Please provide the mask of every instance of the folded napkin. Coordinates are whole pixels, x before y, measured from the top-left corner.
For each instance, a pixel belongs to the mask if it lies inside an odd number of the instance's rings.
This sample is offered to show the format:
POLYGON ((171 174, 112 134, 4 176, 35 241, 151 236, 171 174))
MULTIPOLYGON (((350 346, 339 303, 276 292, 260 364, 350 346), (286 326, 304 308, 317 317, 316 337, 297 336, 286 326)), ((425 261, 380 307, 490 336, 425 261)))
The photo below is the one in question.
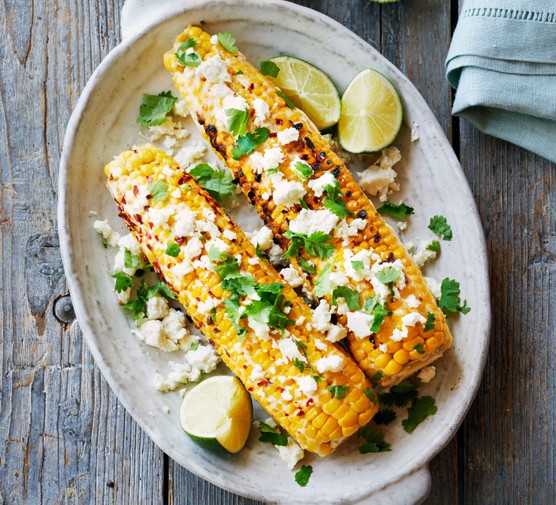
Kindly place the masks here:
POLYGON ((457 90, 452 114, 466 118, 481 130, 489 134, 509 141, 556 162, 556 0, 465 0, 446 61, 447 77, 451 85, 457 90))

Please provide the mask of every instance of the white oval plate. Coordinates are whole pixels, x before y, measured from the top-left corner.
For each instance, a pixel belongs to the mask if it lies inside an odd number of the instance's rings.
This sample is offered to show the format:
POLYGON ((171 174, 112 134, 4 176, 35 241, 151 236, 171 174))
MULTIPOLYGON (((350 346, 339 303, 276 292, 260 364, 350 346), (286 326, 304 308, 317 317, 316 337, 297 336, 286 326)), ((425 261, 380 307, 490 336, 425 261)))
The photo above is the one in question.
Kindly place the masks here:
POLYGON ((124 41, 108 55, 90 79, 69 122, 61 158, 58 214, 62 257, 79 323, 96 361, 113 390, 137 422, 164 452, 192 472, 230 491, 261 500, 289 504, 362 503, 387 504, 416 503, 428 493, 430 482, 427 463, 454 435, 469 406, 478 387, 488 344, 490 317, 487 265, 484 238, 474 201, 456 157, 431 111, 413 85, 374 49, 340 24, 317 12, 278 0, 198 1, 184 8, 167 6, 164 18, 124 41), (357 439, 346 442, 334 455, 323 459, 310 456, 305 460, 315 467, 308 487, 300 488, 272 446, 261 447, 253 433, 248 448, 237 456, 215 455, 199 448, 185 436, 178 425, 179 395, 158 393, 152 383, 152 375, 164 367, 169 358, 140 343, 131 333, 132 324, 115 302, 111 279, 107 274, 111 267, 111 255, 101 247, 89 210, 97 210, 99 218, 117 222, 115 206, 105 186, 103 167, 114 155, 141 141, 135 121, 142 93, 173 88, 162 63, 162 56, 185 26, 205 19, 208 32, 229 31, 236 36, 240 48, 254 64, 276 54, 291 54, 314 63, 332 77, 341 91, 360 70, 372 66, 391 78, 400 91, 405 104, 404 127, 396 143, 404 155, 399 167, 402 190, 394 201, 405 200, 417 209, 404 240, 431 237, 426 225, 431 215, 445 214, 455 233, 451 242, 443 242, 440 258, 427 268, 426 274, 439 279, 450 277, 462 282, 462 292, 472 310, 467 316, 451 318, 455 347, 439 361, 437 378, 420 391, 435 397, 439 412, 419 426, 411 436, 404 433, 398 420, 385 431, 393 451, 379 454, 359 455, 357 439), (408 125, 418 124, 420 139, 412 144, 408 125), (162 412, 166 405, 172 410, 169 416, 162 412))

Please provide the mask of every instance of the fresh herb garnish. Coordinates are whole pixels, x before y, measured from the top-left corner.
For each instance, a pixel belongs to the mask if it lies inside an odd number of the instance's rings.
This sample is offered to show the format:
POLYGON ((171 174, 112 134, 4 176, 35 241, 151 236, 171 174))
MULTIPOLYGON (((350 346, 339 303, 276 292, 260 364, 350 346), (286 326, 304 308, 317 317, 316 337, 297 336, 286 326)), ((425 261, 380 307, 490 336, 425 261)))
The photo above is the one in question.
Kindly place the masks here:
POLYGON ((302 181, 306 181, 311 175, 313 172, 313 170, 307 163, 299 161, 294 164, 294 169, 297 174, 302 181))
POLYGON ((180 251, 180 247, 174 242, 170 242, 167 247, 166 251, 165 252, 166 254, 173 257, 177 257, 179 255, 180 251))
POLYGON ((315 296, 321 297, 330 292, 331 286, 330 275, 332 271, 332 265, 326 265, 321 271, 315 280, 314 291, 315 296))
POLYGON ((445 217, 441 215, 436 215, 431 218, 429 223, 428 228, 432 231, 438 236, 449 242, 452 238, 452 230, 445 217))
POLYGON ((149 184, 149 191, 153 198, 151 199, 155 202, 159 202, 164 201, 169 197, 168 188, 168 184, 162 181, 157 181, 149 184))
POLYGON ((301 199, 300 197, 299 204, 300 204, 302 208, 306 209, 310 209, 309 208, 307 204, 302 197, 301 199))
POLYGON ((148 300, 159 293, 171 299, 175 299, 176 297, 169 287, 164 283, 160 282, 149 288, 143 278, 141 286, 137 290, 136 295, 136 299, 122 305, 122 307, 130 312, 134 319, 140 319, 146 312, 146 305, 148 300))
POLYGON ((369 377, 370 380, 374 382, 381 380, 384 375, 383 372, 379 371, 376 371, 373 375, 369 377))
POLYGON ((343 399, 346 395, 349 390, 349 386, 341 385, 332 385, 327 388, 327 390, 331 393, 331 397, 334 398, 343 399))
POLYGON ((238 52, 238 47, 234 44, 236 44, 236 39, 232 36, 230 32, 222 32, 217 34, 218 41, 227 51, 234 54, 238 52))
POLYGON ((463 305, 461 305, 460 292, 460 285, 457 281, 446 278, 441 282, 441 296, 438 302, 438 304, 442 311, 447 315, 450 313, 455 313, 459 311, 465 315, 471 310, 467 305, 467 301, 464 301, 463 305))
POLYGON ((307 365, 305 363, 301 361, 297 358, 295 358, 293 362, 293 365, 300 371, 298 372, 303 372, 307 365))
POLYGON ((195 67, 200 65, 201 61, 200 57, 197 53, 190 51, 188 54, 188 49, 194 48, 197 46, 197 42, 193 38, 189 38, 179 46, 175 54, 178 61, 182 66, 191 67, 195 67))
POLYGON ((416 398, 418 394, 416 387, 409 380, 405 380, 390 388, 389 392, 379 395, 379 401, 381 405, 388 406, 404 407, 408 403, 416 398))
POLYGON ((260 72, 264 75, 270 76, 273 77, 277 77, 280 71, 280 68, 273 62, 269 60, 265 60, 267 61, 261 61, 260 64, 260 72))
POLYGON ((291 240, 291 244, 285 254, 286 259, 297 257, 302 247, 309 256, 317 256, 322 260, 329 258, 333 253, 333 245, 327 241, 332 238, 332 236, 321 231, 315 232, 308 236, 288 230, 283 235, 291 240))
POLYGON ((386 285, 396 281, 399 279, 401 273, 399 269, 392 267, 388 267, 382 270, 381 270, 376 273, 376 277, 381 283, 386 285))
POLYGON ((147 300, 155 296, 156 295, 160 294, 170 299, 176 299, 176 295, 171 290, 166 283, 162 282, 158 282, 158 283, 154 285, 147 289, 146 296, 147 300))
POLYGON ((300 469, 296 472, 295 476, 295 480, 298 485, 302 487, 306 486, 312 474, 313 470, 312 466, 308 465, 302 465, 300 469))
POLYGON ((413 401, 411 406, 408 410, 408 418, 402 421, 402 426, 407 433, 412 433, 418 425, 428 417, 435 414, 437 411, 437 407, 433 398, 429 396, 424 396, 414 400, 413 401))
POLYGON ((345 219, 348 215, 353 217, 354 213, 346 209, 346 205, 342 198, 343 195, 339 187, 339 181, 335 179, 334 185, 328 185, 324 186, 324 189, 327 193, 327 197, 325 197, 323 201, 324 207, 333 213, 341 219, 345 219))
POLYGON ((413 348, 417 353, 421 354, 421 355, 425 353, 425 348, 423 343, 417 343, 413 348))
POLYGON ((351 261, 352 268, 356 271, 358 271, 362 270, 365 266, 363 261, 354 260, 356 261, 351 261))
POLYGON ((429 331, 435 327, 435 315, 432 311, 427 314, 427 319, 425 324, 424 326, 424 330, 425 332, 429 331))
POLYGON ((307 273, 313 275, 317 273, 317 271, 314 265, 308 261, 300 257, 299 259, 298 257, 298 262, 301 268, 307 273))
POLYGON ((139 109, 139 115, 136 121, 143 126, 156 126, 164 123, 167 116, 172 110, 177 98, 173 97, 170 91, 164 91, 157 95, 143 94, 142 102, 139 109))
POLYGON ((279 428, 273 428, 267 424, 263 422, 259 422, 259 427, 261 434, 259 438, 259 441, 272 444, 276 446, 288 446, 288 441, 287 436, 282 434, 279 428))
POLYGON ((377 209, 378 213, 382 215, 389 215, 398 219, 402 219, 409 215, 414 214, 414 208, 409 206, 404 203, 397 204, 389 202, 385 202, 381 207, 377 209))
POLYGON ((227 117, 228 123, 228 131, 232 133, 235 136, 241 136, 246 134, 249 115, 246 110, 234 109, 225 109, 225 113, 227 117))
POLYGON ((394 410, 388 409, 382 409, 373 417, 373 421, 378 425, 387 425, 394 421, 397 416, 394 410))
POLYGON ((390 451, 390 444, 384 441, 384 436, 375 426, 369 425, 359 430, 358 436, 364 439, 366 443, 360 446, 359 450, 361 454, 374 453, 390 451))
POLYGON ((128 275, 123 272, 117 272, 111 276, 115 279, 115 283, 114 290, 119 293, 124 292, 132 286, 133 282, 132 278, 128 275))
POLYGON ((295 107, 293 103, 282 91, 278 90, 277 92, 276 90, 277 95, 283 99, 288 107, 291 109, 292 109, 295 107))
POLYGON ((287 326, 294 325, 295 321, 290 320, 282 311, 282 304, 283 298, 282 291, 284 286, 280 284, 266 284, 262 285, 258 284, 253 288, 260 298, 259 300, 253 300, 250 304, 246 306, 242 317, 250 317, 261 323, 264 323, 275 329, 284 330, 287 326))
POLYGON ((262 250, 259 244, 257 244, 255 248, 257 256, 261 258, 267 259, 268 257, 268 253, 267 255, 266 251, 262 250))
POLYGON ((252 153, 256 147, 264 142, 268 139, 270 132, 268 129, 263 127, 264 128, 257 128, 254 133, 247 133, 238 137, 235 145, 232 149, 232 153, 233 159, 238 160, 244 155, 252 153))
POLYGON ((190 350, 193 350, 194 351, 198 349, 199 345, 200 344, 196 342, 192 342, 190 346, 190 350))
POLYGON ((437 240, 433 240, 427 245, 426 250, 432 251, 435 252, 439 252, 440 250, 440 242, 437 240))
POLYGON ((343 298, 351 311, 359 310, 360 306, 360 293, 357 291, 349 288, 345 286, 338 286, 333 290, 332 299, 332 304, 337 305, 337 298, 343 298))
POLYGON ((390 315, 392 312, 384 307, 386 306, 376 303, 371 312, 374 317, 373 323, 370 330, 374 333, 377 333, 382 325, 386 316, 390 315))
POLYGON ((139 256, 132 254, 129 249, 125 248, 124 251, 124 264, 125 268, 135 269, 136 270, 143 270, 149 267, 149 265, 144 263, 140 260, 139 256))
POLYGON ((189 172, 204 188, 210 195, 218 201, 221 201, 230 196, 234 193, 236 187, 233 181, 231 173, 227 169, 215 170, 210 165, 202 163, 196 166, 189 172))
POLYGON ((373 404, 377 404, 377 398, 376 394, 374 390, 370 388, 366 388, 364 392, 365 396, 371 400, 373 404))

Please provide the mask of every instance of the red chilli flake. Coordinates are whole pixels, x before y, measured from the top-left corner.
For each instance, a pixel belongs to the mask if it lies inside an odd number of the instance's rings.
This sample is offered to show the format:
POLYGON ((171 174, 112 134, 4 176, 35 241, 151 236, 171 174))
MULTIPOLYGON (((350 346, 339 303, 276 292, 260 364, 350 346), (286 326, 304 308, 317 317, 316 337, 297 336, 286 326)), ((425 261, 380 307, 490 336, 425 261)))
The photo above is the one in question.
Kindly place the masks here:
POLYGON ((269 385, 269 381, 265 379, 266 380, 263 380, 257 383, 257 386, 260 387, 268 386, 269 385))
POLYGON ((139 189, 137 185, 134 185, 133 188, 133 192, 134 196, 137 196, 139 192, 139 189))
POLYGON ((309 398, 306 403, 306 406, 309 406, 313 404, 314 402, 313 398, 309 398))
POLYGON ((177 245, 180 246, 186 241, 186 237, 175 237, 175 239, 174 240, 177 245))
POLYGON ((297 413, 298 418, 299 417, 303 417, 305 414, 305 412, 301 410, 297 413))

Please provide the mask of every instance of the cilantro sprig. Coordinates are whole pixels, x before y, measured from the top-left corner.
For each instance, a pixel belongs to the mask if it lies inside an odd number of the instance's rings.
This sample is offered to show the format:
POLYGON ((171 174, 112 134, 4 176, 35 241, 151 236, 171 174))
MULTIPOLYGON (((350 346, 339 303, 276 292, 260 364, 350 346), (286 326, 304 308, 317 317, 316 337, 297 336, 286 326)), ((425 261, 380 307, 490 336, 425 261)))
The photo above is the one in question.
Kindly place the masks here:
POLYGON ((377 211, 382 215, 388 215, 398 219, 403 219, 409 215, 414 214, 414 208, 409 206, 404 203, 397 204, 389 202, 385 202, 377 211))
POLYGON ((411 406, 408 410, 408 418, 402 421, 402 426, 407 433, 412 433, 420 423, 421 423, 428 417, 435 414, 438 410, 434 399, 429 396, 424 396, 414 400, 413 401, 411 406))
POLYGON ((273 77, 277 77, 280 71, 280 70, 279 66, 274 63, 274 62, 270 60, 265 60, 267 61, 261 61, 260 64, 260 72, 264 75, 273 77))
POLYGON ((302 247, 309 256, 317 256, 322 260, 326 259, 332 256, 333 252, 333 245, 327 241, 332 238, 332 236, 321 231, 315 232, 308 236, 288 230, 284 234, 284 236, 290 239, 291 243, 285 254, 285 259, 293 258, 298 256, 302 247))
POLYGON ((177 100, 178 99, 171 94, 171 91, 163 91, 157 95, 143 94, 142 102, 139 109, 139 115, 136 121, 143 126, 154 126, 161 125, 165 120, 168 114, 170 114, 177 100))
POLYGON ((194 48, 197 46, 197 42, 193 38, 189 38, 180 45, 176 51, 175 55, 179 63, 183 66, 190 67, 194 67, 199 66, 201 62, 201 58, 197 53, 193 52, 187 52, 189 48, 194 48))
POLYGON ((361 454, 385 452, 391 450, 390 444, 385 441, 384 436, 375 426, 369 425, 360 429, 358 433, 358 437, 363 438, 366 442, 358 448, 361 454))
POLYGON ((159 294, 171 299, 176 299, 175 295, 165 283, 161 282, 149 287, 143 278, 141 285, 137 290, 136 299, 122 305, 123 308, 129 311, 134 319, 140 319, 146 312, 146 305, 149 299, 159 294))
POLYGON ((314 291, 315 296, 320 297, 325 295, 330 292, 331 286, 330 275, 332 271, 332 266, 328 263, 321 271, 315 280, 314 291))
POLYGON ((233 181, 231 173, 227 169, 215 170, 209 165, 204 163, 196 166, 189 172, 204 188, 210 195, 218 201, 222 201, 233 194, 236 187, 233 181))
POLYGON ((261 421, 257 424, 259 424, 259 429, 261 434, 259 438, 259 442, 270 443, 276 446, 287 446, 288 442, 287 436, 282 434, 280 428, 274 428, 265 423, 261 421))
POLYGON ((247 133, 238 137, 236 141, 236 145, 232 148, 232 156, 234 160, 239 160, 244 155, 250 154, 255 150, 257 146, 261 144, 267 140, 270 134, 269 129, 262 127, 264 128, 258 128, 252 133, 247 133))
POLYGON ((343 385, 332 385, 327 388, 327 389, 330 393, 332 398, 336 398, 341 399, 345 398, 345 397, 349 391, 349 386, 343 385))
POLYGON ((167 246, 165 253, 166 254, 173 257, 177 257, 179 255, 180 251, 180 247, 174 242, 170 242, 167 246))
POLYGON ((277 95, 283 99, 288 107, 292 110, 295 106, 293 103, 282 91, 278 90, 277 92, 276 90, 277 95))
POLYGON ((417 398, 418 392, 416 386, 408 380, 404 380, 391 388, 389 392, 379 395, 379 400, 381 405, 388 406, 404 407, 411 401, 417 398))
POLYGON ((439 306, 446 316, 450 313, 460 312, 465 315, 470 312, 471 309, 467 306, 467 301, 464 301, 461 305, 460 290, 460 284, 456 280, 445 278, 441 284, 441 296, 438 302, 439 306))
POLYGON ((317 273, 316 267, 310 262, 302 258, 298 258, 298 261, 299 265, 303 270, 305 272, 311 275, 313 275, 317 273))
POLYGON ((445 240, 450 241, 453 235, 452 230, 445 217, 441 215, 436 215, 431 218, 429 223, 428 228, 432 231, 438 236, 445 240))
POLYGON ((428 312, 426 322, 424 326, 424 331, 426 332, 432 330, 435 326, 435 314, 432 312, 428 312))
POLYGON ((238 53, 238 48, 236 44, 236 40, 230 32, 219 32, 217 36, 219 43, 229 52, 233 54, 238 53))
POLYGON ((297 161, 294 166, 294 169, 296 173, 302 181, 306 181, 311 175, 313 173, 313 169, 307 163, 299 161, 297 161))
POLYGON ((115 279, 115 283, 114 290, 119 293, 124 292, 128 289, 132 287, 133 283, 133 279, 128 275, 123 272, 115 272, 117 273, 110 275, 115 279))
POLYGON ((360 293, 357 291, 349 288, 345 286, 338 286, 333 290, 332 299, 332 304, 337 305, 337 298, 343 298, 348 306, 349 310, 354 311, 359 310, 360 306, 360 293))
POLYGON ((387 425, 394 421, 397 416, 396 412, 390 409, 382 409, 374 416, 373 421, 378 425, 387 425))
POLYGON ((225 109, 225 113, 227 117, 228 125, 227 123, 228 131, 235 136, 241 136, 246 134, 249 115, 246 110, 236 109, 225 109))
POLYGON ((306 486, 312 474, 313 470, 312 466, 308 465, 302 465, 300 469, 296 472, 295 476, 295 480, 298 485, 302 487, 306 486))
POLYGON ((151 195, 154 202, 159 202, 164 201, 168 198, 169 194, 168 190, 169 188, 167 183, 163 181, 157 181, 149 184, 149 190, 151 195))
POLYGON ((383 305, 378 302, 378 295, 369 298, 365 301, 363 309, 365 312, 374 316, 373 323, 370 330, 374 333, 377 333, 382 325, 386 317, 392 313, 390 310, 386 309, 386 304, 383 305))
POLYGON ((353 217, 354 213, 348 210, 344 201, 343 200, 343 194, 339 187, 339 181, 336 179, 333 185, 327 185, 323 187, 327 194, 327 197, 324 198, 323 203, 325 208, 332 212, 341 219, 345 219, 348 215, 353 217))

